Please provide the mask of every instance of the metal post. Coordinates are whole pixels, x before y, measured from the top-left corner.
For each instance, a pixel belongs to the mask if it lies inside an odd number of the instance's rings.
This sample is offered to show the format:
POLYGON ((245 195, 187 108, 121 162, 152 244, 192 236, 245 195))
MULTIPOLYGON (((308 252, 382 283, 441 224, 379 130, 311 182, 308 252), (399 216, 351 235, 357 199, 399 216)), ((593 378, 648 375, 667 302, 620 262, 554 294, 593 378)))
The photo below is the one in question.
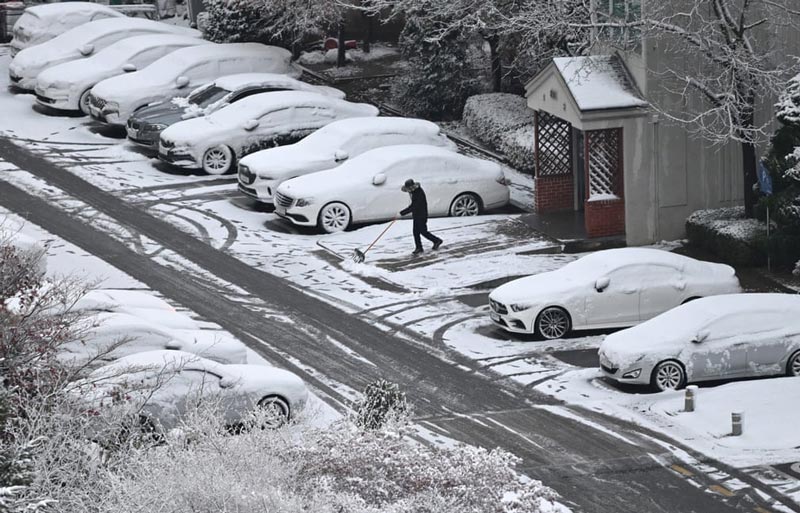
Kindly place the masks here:
POLYGON ((770 255, 771 251, 770 244, 770 215, 769 208, 767 205, 766 212, 767 236, 767 266, 768 272, 771 272, 771 260, 770 255))
POLYGON ((684 412, 695 412, 695 401, 697 393, 698 387, 697 385, 688 385, 685 390, 685 405, 684 412))
POLYGON ((732 431, 731 436, 741 436, 743 432, 743 412, 732 412, 731 416, 732 420, 732 431))

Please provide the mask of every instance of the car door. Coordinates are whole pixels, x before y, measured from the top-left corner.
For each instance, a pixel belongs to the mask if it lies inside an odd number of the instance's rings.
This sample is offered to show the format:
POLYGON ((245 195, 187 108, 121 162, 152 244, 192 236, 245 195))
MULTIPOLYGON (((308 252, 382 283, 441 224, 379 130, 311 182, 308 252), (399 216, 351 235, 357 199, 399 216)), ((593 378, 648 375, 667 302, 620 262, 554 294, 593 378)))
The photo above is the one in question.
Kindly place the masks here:
POLYGON ((586 316, 589 326, 593 328, 628 326, 639 322, 639 296, 642 284, 647 267, 642 265, 630 265, 613 270, 606 274, 599 273, 594 282, 590 278, 585 285, 587 297, 586 304, 586 316))
POLYGON ((223 415, 226 420, 231 421, 237 419, 237 402, 232 400, 231 387, 222 387, 222 377, 213 373, 198 369, 189 369, 185 368, 179 370, 167 378, 155 393, 159 401, 174 405, 177 420, 199 408, 211 408, 223 415))
POLYGON ((752 313, 739 313, 730 315, 724 315, 699 328, 697 333, 687 341, 688 364, 687 369, 691 379, 701 380, 706 379, 719 379, 739 377, 747 374, 747 348, 751 335, 749 325, 755 320, 752 313))
POLYGON ((469 173, 462 174, 460 163, 453 159, 436 156, 424 158, 417 167, 416 174, 419 178, 415 178, 422 186, 425 191, 428 204, 428 212, 430 217, 448 215, 453 199, 460 193, 473 190, 473 188, 469 173))
POLYGON ((747 375, 776 375, 785 372, 785 359, 792 354, 800 341, 800 329, 798 329, 798 319, 794 318, 789 314, 781 312, 765 312, 752 315, 751 333, 748 333, 747 356, 747 375))
POLYGON ((686 286, 686 282, 680 271, 670 266, 658 265, 651 265, 642 268, 641 283, 639 297, 639 321, 643 322, 681 304, 686 286))
POLYGON ((156 47, 143 49, 130 58, 128 62, 134 64, 137 70, 143 69, 156 60, 181 47, 171 46, 160 46, 156 47))
POLYGON ((399 215, 399 212, 410 204, 410 195, 400 190, 407 178, 414 177, 418 163, 414 160, 397 163, 376 171, 373 175, 368 174, 363 176, 363 185, 359 186, 358 190, 351 193, 351 208, 354 212, 354 219, 365 221, 387 220, 399 215))

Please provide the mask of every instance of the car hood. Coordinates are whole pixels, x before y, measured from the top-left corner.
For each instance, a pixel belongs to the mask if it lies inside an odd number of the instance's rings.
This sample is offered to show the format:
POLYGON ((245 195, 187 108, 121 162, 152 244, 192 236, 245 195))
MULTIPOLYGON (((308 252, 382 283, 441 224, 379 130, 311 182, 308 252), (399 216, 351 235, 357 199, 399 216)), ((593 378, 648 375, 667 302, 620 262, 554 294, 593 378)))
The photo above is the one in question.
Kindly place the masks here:
POLYGON ((180 121, 183 119, 184 108, 178 105, 170 100, 153 104, 138 110, 132 118, 140 122, 155 124, 171 125, 180 121))
POLYGON ((43 89, 47 89, 53 87, 60 89, 65 89, 76 86, 84 82, 95 82, 106 78, 114 73, 113 67, 109 65, 103 65, 90 59, 79 59, 81 60, 71 61, 49 67, 40 73, 37 77, 37 85, 43 89))
POLYGON ((145 72, 147 68, 144 70, 116 76, 103 80, 93 87, 92 94, 107 101, 117 102, 121 105, 136 102, 142 98, 157 96, 161 97, 173 90, 173 79, 169 77, 157 77, 145 72))
POLYGON ((165 140, 171 141, 177 146, 193 146, 197 144, 211 145, 214 138, 226 134, 232 133, 234 127, 209 120, 207 117, 183 120, 172 125, 167 128, 161 133, 161 137, 165 140))
POLYGON ((244 158, 240 162, 261 178, 268 179, 287 179, 302 173, 306 173, 330 169, 336 165, 333 153, 325 151, 317 152, 296 144, 259 151, 244 158))
POLYGON ((32 46, 21 50, 15 57, 9 67, 16 75, 35 77, 46 66, 48 67, 81 58, 81 53, 77 48, 69 46, 62 46, 52 45, 48 42, 40 45, 32 46))
POLYGON ((648 330, 644 332, 640 328, 642 324, 634 327, 617 332, 607 336, 601 344, 599 352, 600 357, 605 359, 612 364, 621 368, 626 368, 641 360, 660 360, 664 358, 677 356, 686 345, 689 340, 682 340, 671 334, 660 333, 654 333, 648 330))
POLYGON ((490 299, 504 304, 523 303, 537 303, 542 302, 557 303, 566 299, 575 293, 587 290, 591 286, 587 280, 579 280, 560 270, 542 273, 514 280, 499 287, 490 293, 490 299))

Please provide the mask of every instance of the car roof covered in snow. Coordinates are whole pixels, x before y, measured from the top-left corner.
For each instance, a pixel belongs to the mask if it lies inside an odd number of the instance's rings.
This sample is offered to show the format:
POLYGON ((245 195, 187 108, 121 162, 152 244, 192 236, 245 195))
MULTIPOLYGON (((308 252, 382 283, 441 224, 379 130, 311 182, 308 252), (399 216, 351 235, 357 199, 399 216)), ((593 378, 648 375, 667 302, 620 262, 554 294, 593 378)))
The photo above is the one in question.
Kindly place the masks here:
POLYGON ((122 370, 127 368, 141 370, 148 369, 174 371, 183 368, 199 368, 217 371, 221 374, 225 374, 223 365, 186 351, 162 349, 134 353, 117 359, 111 363, 95 370, 91 374, 95 376, 108 374, 109 372, 122 370))
POLYGON ((211 44, 181 49, 157 60, 142 71, 152 75, 159 75, 163 73, 172 78, 177 70, 182 70, 186 64, 190 64, 236 57, 258 59, 267 59, 285 63, 288 69, 291 54, 287 49, 256 43, 227 43, 223 44, 211 44))
POLYGON ((689 267, 701 265, 708 266, 708 262, 702 262, 683 255, 659 249, 634 247, 630 248, 618 248, 599 251, 585 256, 566 265, 574 270, 580 268, 592 269, 594 274, 605 271, 609 271, 632 265, 644 264, 669 266, 678 269, 685 269, 689 271, 689 267))
POLYGON ((238 74, 226 75, 215 80, 213 85, 229 91, 235 91, 251 87, 279 87, 296 90, 306 90, 314 92, 323 92, 328 96, 344 98, 346 93, 337 89, 325 86, 318 86, 306 83, 284 74, 276 73, 240 73, 238 74))
POLYGON ((74 46, 93 41, 100 37, 117 32, 135 28, 144 28, 151 29, 155 32, 179 34, 194 37, 201 37, 201 32, 192 29, 170 25, 150 20, 136 18, 122 17, 97 20, 80 25, 39 46, 27 50, 45 47, 45 45, 52 47, 59 47, 63 45, 74 46))
POLYGON ((125 17, 123 14, 106 5, 92 2, 57 2, 55 3, 49 3, 27 7, 24 12, 32 14, 42 19, 51 18, 59 18, 76 14, 88 16, 98 12, 103 12, 112 17, 125 17))
POLYGON ((303 91, 277 91, 257 94, 245 98, 209 115, 205 119, 212 123, 217 122, 225 123, 236 122, 262 116, 270 112, 287 108, 294 107, 331 108, 338 110, 351 111, 354 115, 360 111, 364 117, 372 114, 377 115, 378 111, 374 106, 362 103, 355 103, 344 100, 329 97, 315 92, 303 91))

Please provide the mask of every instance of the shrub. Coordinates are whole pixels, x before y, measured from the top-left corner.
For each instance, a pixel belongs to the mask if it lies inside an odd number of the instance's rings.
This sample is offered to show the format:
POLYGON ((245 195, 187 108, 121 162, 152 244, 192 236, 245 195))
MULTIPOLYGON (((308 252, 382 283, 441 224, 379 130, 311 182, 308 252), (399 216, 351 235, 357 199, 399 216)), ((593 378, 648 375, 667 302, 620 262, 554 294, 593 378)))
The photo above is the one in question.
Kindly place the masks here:
POLYGON ((520 171, 531 173, 535 172, 535 159, 534 148, 535 138, 534 115, 532 110, 528 108, 525 97, 506 93, 490 93, 472 96, 466 100, 463 116, 463 122, 478 139, 505 155, 511 164, 520 171))
POLYGON ((249 42, 262 42, 265 38, 261 29, 263 13, 263 6, 260 1, 248 0, 204 0, 206 13, 203 25, 204 37, 210 41, 218 43, 249 42))
POLYGON ((766 259, 766 224, 756 219, 746 218, 743 207, 726 208, 695 211, 686 221, 687 237, 691 243, 707 249, 732 265, 762 265, 766 259))
POLYGON ((390 420, 395 417, 405 415, 408 411, 408 406, 405 394, 399 390, 398 385, 384 380, 379 380, 368 385, 364 391, 365 399, 358 405, 356 417, 356 424, 363 429, 380 429, 390 420))

